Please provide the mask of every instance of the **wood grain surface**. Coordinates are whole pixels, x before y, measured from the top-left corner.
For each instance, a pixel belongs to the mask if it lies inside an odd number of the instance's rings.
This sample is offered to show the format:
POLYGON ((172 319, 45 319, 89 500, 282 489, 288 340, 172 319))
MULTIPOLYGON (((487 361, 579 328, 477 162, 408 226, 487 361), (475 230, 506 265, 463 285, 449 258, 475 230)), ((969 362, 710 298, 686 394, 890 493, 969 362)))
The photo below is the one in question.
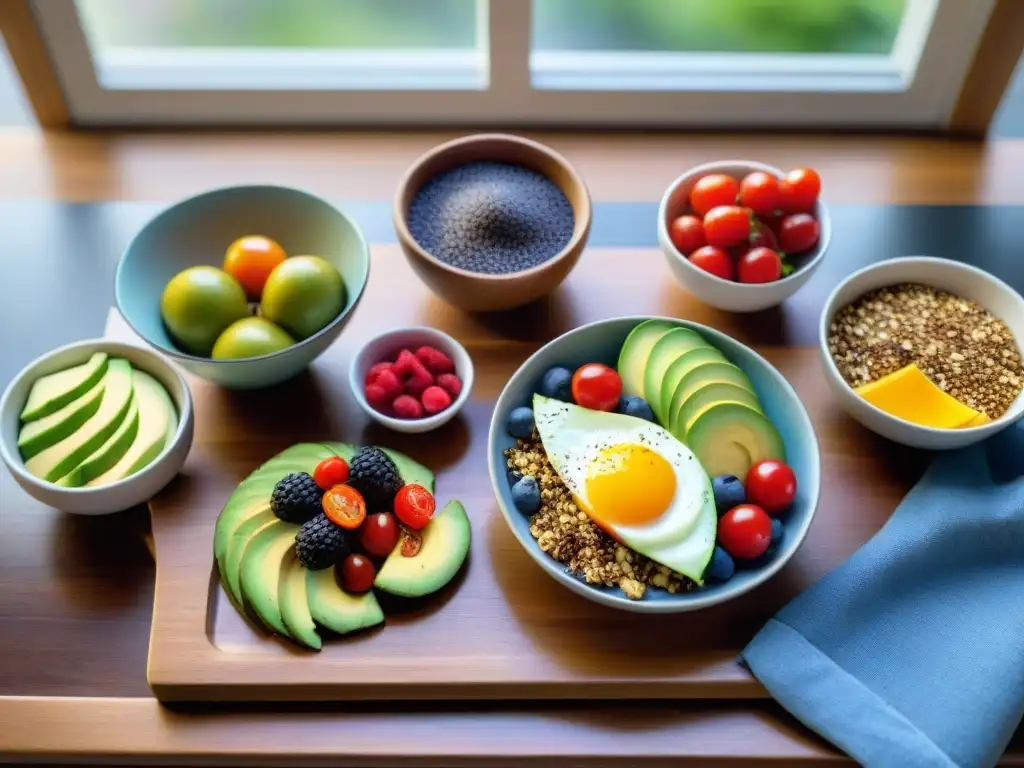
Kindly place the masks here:
MULTIPOLYGON (((171 700, 401 698, 620 698, 747 697, 767 695, 735 659, 740 648, 786 602, 848 556, 883 524, 922 467, 918 453, 887 445, 838 412, 821 373, 817 347, 784 347, 780 328, 765 328, 771 312, 748 318, 711 309, 674 285, 659 251, 591 250, 559 291, 543 305, 481 319, 452 309, 432 296, 395 246, 373 248, 374 272, 361 303, 339 341, 306 374, 281 387, 250 393, 229 392, 197 379, 190 382, 195 399, 196 441, 181 477, 150 503, 157 554, 157 583, 148 677, 159 698, 171 700), (714 325, 760 350, 796 388, 819 434, 824 482, 818 513, 803 547, 776 578, 749 594, 711 610, 671 616, 628 616, 569 593, 535 567, 508 529, 496 505, 485 460, 492 405, 511 374, 543 342, 575 326, 605 317, 632 314, 669 315, 714 325), (213 525, 220 510, 237 483, 260 464, 292 443, 317 440, 383 444, 405 452, 438 472, 438 499, 461 498, 470 514, 474 540, 468 569, 455 587, 375 632, 331 643, 319 654, 297 651, 291 644, 258 634, 239 618, 219 588, 211 589, 213 525), (383 328, 426 323, 449 333, 466 346, 476 366, 475 392, 459 417, 440 431, 415 437, 394 435, 370 424, 347 389, 347 366, 362 340, 383 328)), ((828 287, 821 284, 809 300, 821 302, 828 287)))

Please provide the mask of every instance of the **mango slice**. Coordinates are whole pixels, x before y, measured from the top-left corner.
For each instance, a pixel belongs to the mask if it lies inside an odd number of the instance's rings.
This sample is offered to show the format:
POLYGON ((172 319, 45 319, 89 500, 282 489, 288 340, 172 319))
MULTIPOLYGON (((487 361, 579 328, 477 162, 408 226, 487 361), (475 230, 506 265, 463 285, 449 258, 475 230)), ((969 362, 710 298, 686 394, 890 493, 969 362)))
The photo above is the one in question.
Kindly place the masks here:
POLYGON ((985 415, 964 404, 945 392, 929 379, 915 364, 911 364, 883 378, 860 387, 855 390, 860 396, 877 407, 896 417, 927 427, 953 429, 985 423, 977 420, 985 415))

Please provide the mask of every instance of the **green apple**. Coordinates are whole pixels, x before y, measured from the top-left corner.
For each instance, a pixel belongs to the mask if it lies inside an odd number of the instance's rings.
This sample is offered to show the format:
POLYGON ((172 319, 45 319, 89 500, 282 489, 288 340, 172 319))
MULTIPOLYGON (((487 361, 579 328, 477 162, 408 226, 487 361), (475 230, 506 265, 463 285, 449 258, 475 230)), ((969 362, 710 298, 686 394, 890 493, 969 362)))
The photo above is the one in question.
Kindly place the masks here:
POLYGON ((223 360, 247 358, 261 356, 282 350, 293 345, 295 341, 291 336, 277 325, 262 317, 246 317, 233 323, 220 334, 212 350, 213 359, 223 360))
POLYGON ((333 321, 345 306, 346 290, 342 277, 335 266, 322 257, 305 255, 288 258, 272 271, 264 286, 261 302, 261 314, 267 319, 278 324, 299 340, 312 336, 333 321))
POLYGON ((184 270, 173 277, 165 287, 161 300, 161 315, 170 335, 183 350, 192 354, 204 356, 210 355, 216 340, 227 327, 237 320, 249 316, 249 309, 245 291, 236 279, 219 269, 211 266, 196 266, 184 270))

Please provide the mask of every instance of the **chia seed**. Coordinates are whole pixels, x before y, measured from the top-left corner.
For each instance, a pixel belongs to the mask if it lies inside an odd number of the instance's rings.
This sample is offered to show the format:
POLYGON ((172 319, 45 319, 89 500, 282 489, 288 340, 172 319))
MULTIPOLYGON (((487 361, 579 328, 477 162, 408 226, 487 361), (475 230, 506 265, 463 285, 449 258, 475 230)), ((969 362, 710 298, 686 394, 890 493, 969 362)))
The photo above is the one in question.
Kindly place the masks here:
POLYGON ((574 212, 568 199, 556 184, 539 172, 521 165, 478 160, 441 173, 426 182, 413 199, 408 216, 408 225, 413 238, 430 254, 446 264, 469 271, 490 274, 509 274, 538 266, 561 252, 571 240, 575 224, 574 212))

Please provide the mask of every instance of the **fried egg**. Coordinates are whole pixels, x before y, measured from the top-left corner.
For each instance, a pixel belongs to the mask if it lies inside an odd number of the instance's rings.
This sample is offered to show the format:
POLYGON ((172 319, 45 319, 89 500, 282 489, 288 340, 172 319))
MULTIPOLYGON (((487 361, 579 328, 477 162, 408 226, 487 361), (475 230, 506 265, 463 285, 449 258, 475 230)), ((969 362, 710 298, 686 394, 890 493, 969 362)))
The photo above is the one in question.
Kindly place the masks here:
POLYGON ((536 425, 548 459, 573 496, 577 505, 598 526, 627 546, 658 563, 700 582, 714 545, 717 521, 710 479, 691 450, 659 425, 636 417, 592 410, 535 394, 533 406, 536 425))

